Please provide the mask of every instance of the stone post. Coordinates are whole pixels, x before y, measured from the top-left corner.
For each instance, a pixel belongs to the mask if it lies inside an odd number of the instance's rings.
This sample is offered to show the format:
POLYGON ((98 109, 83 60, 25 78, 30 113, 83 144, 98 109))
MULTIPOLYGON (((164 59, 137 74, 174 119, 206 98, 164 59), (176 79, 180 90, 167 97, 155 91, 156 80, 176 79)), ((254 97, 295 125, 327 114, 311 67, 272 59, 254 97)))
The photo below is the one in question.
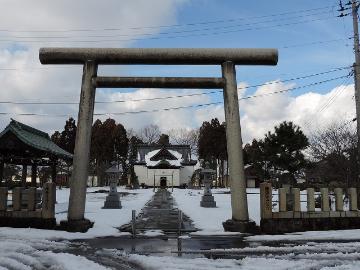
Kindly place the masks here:
POLYGON ((307 188, 307 211, 310 212, 314 212, 315 210, 315 203, 314 192, 314 188, 307 188))
POLYGON ((271 183, 264 182, 260 184, 260 203, 261 219, 262 219, 272 218, 272 188, 271 183))
POLYGON ((238 95, 237 91, 237 87, 235 66, 233 62, 227 61, 222 64, 222 76, 224 80, 224 91, 223 89, 226 128, 227 148, 228 156, 231 197, 232 219, 223 223, 224 229, 227 231, 231 231, 248 232, 256 230, 256 225, 254 221, 249 222, 248 207, 246 189, 246 182, 244 170, 242 143, 240 120, 238 95))
POLYGON ((210 169, 210 165, 209 162, 206 162, 205 166, 206 167, 201 170, 201 174, 203 174, 203 176, 204 182, 203 180, 204 186, 204 193, 200 202, 200 206, 203 207, 208 208, 212 208, 216 207, 216 203, 212 194, 211 189, 212 176, 215 172, 215 170, 210 169))
POLYGON ((37 174, 37 166, 36 164, 32 164, 31 169, 31 185, 32 187, 36 187, 37 183, 36 184, 37 174))
POLYGON ((27 165, 25 164, 22 165, 22 170, 21 181, 22 187, 26 187, 27 170, 27 165))
POLYGON ((16 211, 20 211, 21 209, 21 198, 22 188, 20 187, 16 187, 14 188, 13 189, 12 199, 13 205, 13 210, 16 211))
POLYGON ((51 181, 56 184, 57 170, 56 171, 57 162, 55 161, 54 160, 51 164, 51 181))
POLYGON ((6 211, 7 209, 7 204, 8 192, 8 188, 6 187, 0 187, 0 211, 6 211))
POLYGON ((42 218, 47 219, 54 219, 55 217, 55 213, 56 193, 56 187, 55 183, 50 183, 48 182, 43 185, 43 192, 42 196, 43 200, 42 205, 42 218))
POLYGON ((87 61, 83 67, 83 73, 79 109, 77 130, 73 160, 73 170, 70 182, 70 192, 68 214, 68 220, 62 223, 66 230, 73 231, 85 231, 92 226, 92 223, 84 218, 86 195, 86 190, 88 175, 89 158, 91 137, 96 88, 91 80, 97 76, 97 64, 92 61, 87 61))
POLYGON ((355 188, 350 188, 348 189, 349 199, 349 210, 352 211, 356 211, 358 210, 357 199, 357 189, 355 188))
POLYGON ((0 186, 1 186, 3 181, 4 167, 4 161, 2 160, 0 160, 0 186))
POLYGON ((36 190, 38 190, 34 187, 30 187, 32 188, 27 189, 27 209, 30 211, 35 211, 36 207, 36 190))
POLYGON ((342 188, 335 188, 334 191, 335 195, 336 207, 336 211, 343 211, 343 192, 342 188))
POLYGON ((104 203, 104 209, 120 209, 122 208, 121 204, 120 197, 117 191, 117 180, 116 175, 111 175, 110 182, 110 190, 105 202, 104 203))
POLYGON ((287 189, 285 188, 279 188, 278 191, 279 208, 279 212, 286 212, 287 210, 287 189))
POLYGON ((329 210, 330 212, 329 197, 328 188, 322 188, 320 189, 321 195, 321 207, 322 211, 328 212, 329 210))
POLYGON ((294 204, 293 211, 296 212, 300 212, 301 210, 300 193, 300 189, 298 188, 292 188, 292 191, 294 203, 293 206, 294 204))

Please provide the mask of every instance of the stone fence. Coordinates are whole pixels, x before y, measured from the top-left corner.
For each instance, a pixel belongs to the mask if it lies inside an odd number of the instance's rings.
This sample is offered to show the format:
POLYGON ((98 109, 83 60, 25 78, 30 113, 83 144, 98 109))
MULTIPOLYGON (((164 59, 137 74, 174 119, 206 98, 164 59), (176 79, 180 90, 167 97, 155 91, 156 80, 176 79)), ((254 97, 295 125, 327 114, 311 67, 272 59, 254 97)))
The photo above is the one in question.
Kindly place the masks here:
POLYGON ((270 183, 262 183, 260 186, 260 206, 261 220, 260 224, 262 232, 269 233, 279 233, 314 230, 349 229, 360 228, 360 214, 357 203, 357 192, 356 188, 350 188, 347 190, 348 200, 348 206, 346 210, 344 207, 344 190, 341 188, 334 188, 335 205, 331 208, 331 201, 328 188, 320 188, 320 199, 321 205, 319 209, 315 208, 315 192, 313 188, 308 188, 306 194, 306 211, 301 211, 300 188, 292 188, 290 193, 286 188, 278 188, 278 211, 273 210, 274 204, 272 187, 270 183))
POLYGON ((12 191, 12 196, 9 196, 8 187, 0 187, 0 227, 23 227, 44 228, 51 229, 56 226, 55 212, 56 194, 56 185, 53 183, 45 183, 42 190, 41 194, 39 194, 37 189, 33 187, 26 189, 19 187, 14 188, 12 191), (12 204, 8 204, 11 200, 12 204))

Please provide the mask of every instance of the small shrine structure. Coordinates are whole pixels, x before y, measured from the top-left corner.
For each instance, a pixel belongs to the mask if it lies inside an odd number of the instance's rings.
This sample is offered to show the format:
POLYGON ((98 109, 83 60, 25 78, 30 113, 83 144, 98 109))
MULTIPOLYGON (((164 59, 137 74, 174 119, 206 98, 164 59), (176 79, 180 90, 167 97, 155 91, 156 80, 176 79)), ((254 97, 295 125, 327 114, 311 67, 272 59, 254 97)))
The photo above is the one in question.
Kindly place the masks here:
POLYGON ((52 182, 56 183, 56 166, 59 159, 66 160, 72 159, 72 154, 69 153, 55 144, 50 138, 48 134, 44 132, 19 122, 15 120, 11 119, 11 121, 7 126, 0 134, 0 184, 7 185, 3 181, 4 164, 22 165, 22 171, 21 184, 24 188, 27 184, 26 181, 28 165, 31 167, 31 186, 36 188, 37 170, 37 166, 47 166, 51 167, 51 178, 52 182))

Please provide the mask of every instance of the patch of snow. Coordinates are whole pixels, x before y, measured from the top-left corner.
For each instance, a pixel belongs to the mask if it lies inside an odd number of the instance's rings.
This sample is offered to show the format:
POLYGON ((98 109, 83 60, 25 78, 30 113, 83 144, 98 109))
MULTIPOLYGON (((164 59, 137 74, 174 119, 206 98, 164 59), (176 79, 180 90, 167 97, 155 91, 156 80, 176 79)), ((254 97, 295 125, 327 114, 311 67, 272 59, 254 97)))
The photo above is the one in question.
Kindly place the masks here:
POLYGON ((77 256, 63 252, 68 248, 68 244, 64 242, 56 242, 47 240, 31 239, 27 239, 21 235, 16 236, 18 237, 10 236, 0 236, 0 269, 13 269, 20 270, 43 269, 52 269, 71 270, 75 269, 100 270, 105 270, 106 268, 81 256, 77 256))
POLYGON ((280 235, 257 235, 246 237, 246 241, 297 241, 301 240, 305 241, 318 240, 343 240, 360 241, 360 229, 356 229, 354 230, 341 230, 319 231, 311 231, 303 232, 291 233, 280 235))
MULTIPOLYGON (((121 225, 129 223, 132 217, 132 210, 140 211, 143 207, 151 198, 153 194, 152 189, 145 189, 129 190, 122 187, 118 188, 118 192, 127 192, 131 194, 125 196, 121 196, 122 209, 102 209, 105 199, 108 193, 92 193, 101 189, 109 190, 109 187, 97 187, 95 188, 88 188, 87 193, 85 217, 94 222, 94 227, 85 233, 71 233, 62 231, 48 230, 44 230, 29 228, 14 228, 0 227, 0 238, 3 236, 9 236, 18 237, 24 239, 85 239, 97 237, 129 235, 129 233, 121 233, 118 229, 121 225)), ((67 218, 68 200, 70 192, 68 188, 63 188, 57 191, 56 218, 58 223, 62 220, 66 220, 67 218)))
POLYGON ((50 260, 52 265, 57 265, 57 268, 52 268, 55 269, 67 269, 72 270, 76 269, 97 270, 105 270, 110 269, 110 268, 105 267, 87 259, 84 257, 70 254, 66 253, 55 253, 47 251, 42 251, 44 252, 39 251, 40 255, 45 257, 45 259, 50 260))
MULTIPOLYGON (((187 189, 174 189, 173 195, 177 205, 181 210, 193 220, 195 227, 202 231, 196 234, 217 234, 215 235, 230 234, 225 232, 221 223, 231 218, 232 214, 231 207, 231 196, 229 192, 231 190, 224 188, 226 189, 212 189, 213 194, 217 207, 215 208, 206 208, 200 207, 201 196, 203 195, 203 190, 187 189)), ((254 220, 258 225, 260 222, 260 200, 259 189, 253 188, 248 188, 246 192, 250 193, 247 195, 248 199, 249 213, 250 219, 254 220)))
POLYGON ((133 254, 129 256, 129 260, 134 262, 142 266, 146 269, 157 270, 181 270, 201 270, 224 269, 234 269, 238 270, 241 264, 241 261, 235 260, 225 260, 221 259, 215 260, 211 260, 204 258, 198 258, 188 259, 173 257, 167 257, 147 256, 137 255, 133 254))
POLYGON ((139 235, 145 236, 152 237, 160 236, 164 235, 164 232, 161 230, 149 230, 139 235))

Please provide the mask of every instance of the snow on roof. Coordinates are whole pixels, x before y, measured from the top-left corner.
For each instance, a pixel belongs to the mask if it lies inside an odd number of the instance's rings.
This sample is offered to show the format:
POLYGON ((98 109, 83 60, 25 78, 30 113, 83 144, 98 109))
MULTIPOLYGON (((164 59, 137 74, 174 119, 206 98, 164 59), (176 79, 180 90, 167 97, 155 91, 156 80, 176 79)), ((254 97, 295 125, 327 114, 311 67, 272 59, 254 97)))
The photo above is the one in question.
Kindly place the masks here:
MULTIPOLYGON (((159 162, 159 160, 153 161, 150 159, 154 156, 160 151, 161 151, 161 149, 157 149, 146 154, 145 157, 146 166, 156 166, 159 162)), ((176 151, 172 150, 166 150, 168 151, 174 156, 178 159, 174 160, 171 160, 165 159, 170 165, 175 166, 181 166, 181 162, 182 154, 176 151)))

